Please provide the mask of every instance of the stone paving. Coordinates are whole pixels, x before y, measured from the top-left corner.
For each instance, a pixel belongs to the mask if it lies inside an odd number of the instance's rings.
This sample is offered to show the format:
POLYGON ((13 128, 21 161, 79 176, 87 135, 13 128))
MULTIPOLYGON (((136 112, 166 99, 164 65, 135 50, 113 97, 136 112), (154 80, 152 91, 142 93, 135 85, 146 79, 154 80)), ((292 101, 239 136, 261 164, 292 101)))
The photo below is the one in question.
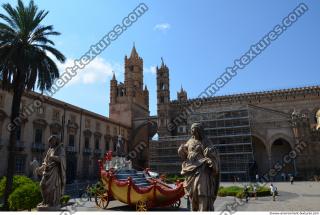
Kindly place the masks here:
MULTIPOLYGON (((259 197, 258 200, 251 198, 248 203, 243 203, 239 201, 235 201, 234 197, 218 197, 215 203, 215 207, 216 211, 224 211, 226 207, 226 204, 230 204, 238 202, 236 209, 238 211, 320 211, 320 182, 296 182, 292 185, 288 182, 275 182, 274 184, 278 189, 280 195, 276 197, 276 201, 272 201, 272 197, 259 197)), ((111 201, 108 207, 108 210, 115 211, 134 211, 134 209, 127 206, 118 201, 111 201)), ((101 209, 96 207, 94 201, 90 202, 86 202, 82 207, 77 207, 76 211, 104 211, 101 209)), ((180 211, 187 211, 186 201, 183 197, 181 206, 180 211)), ((152 209, 152 211, 169 211, 174 210, 169 207, 167 208, 160 208, 152 209)), ((240 184, 226 183, 221 183, 222 186, 238 185, 243 186, 240 184)), ((269 184, 265 185, 269 187, 269 184)))

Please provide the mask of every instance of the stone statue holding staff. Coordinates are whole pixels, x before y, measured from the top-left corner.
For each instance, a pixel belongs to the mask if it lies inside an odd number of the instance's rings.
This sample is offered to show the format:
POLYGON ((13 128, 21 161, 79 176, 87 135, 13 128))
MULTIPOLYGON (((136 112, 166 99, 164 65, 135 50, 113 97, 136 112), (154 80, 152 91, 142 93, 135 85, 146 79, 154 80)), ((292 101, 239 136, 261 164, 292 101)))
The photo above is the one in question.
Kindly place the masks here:
POLYGON ((40 211, 56 211, 60 209, 60 200, 63 194, 64 194, 64 190, 66 182, 66 165, 65 150, 63 145, 60 141, 58 136, 52 135, 48 140, 49 144, 49 148, 47 152, 43 162, 41 166, 36 169, 37 173, 42 176, 40 184, 41 192, 43 200, 38 206, 37 209, 40 211))

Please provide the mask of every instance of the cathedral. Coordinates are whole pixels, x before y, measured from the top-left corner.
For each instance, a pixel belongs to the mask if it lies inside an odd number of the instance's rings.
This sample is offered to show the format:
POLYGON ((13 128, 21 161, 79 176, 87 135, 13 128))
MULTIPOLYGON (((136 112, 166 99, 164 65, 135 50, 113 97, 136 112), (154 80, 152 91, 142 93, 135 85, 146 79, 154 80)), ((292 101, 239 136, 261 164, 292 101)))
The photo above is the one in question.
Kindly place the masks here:
POLYGON ((182 88, 177 94, 177 99, 170 100, 170 81, 169 68, 163 61, 157 69, 157 108, 158 140, 151 141, 149 148, 150 152, 149 165, 154 171, 176 174, 180 173, 181 161, 177 154, 178 147, 190 138, 190 128, 192 123, 199 122, 204 126, 206 136, 208 141, 215 146, 220 155, 221 177, 223 181, 230 181, 236 178, 243 181, 254 180, 256 175, 264 177, 268 180, 284 180, 291 176, 295 176, 298 179, 310 180, 314 175, 319 175, 320 132, 316 128, 320 121, 320 86, 315 86, 238 94, 230 95, 198 98, 192 99, 188 98, 187 91, 182 88))
MULTIPOLYGON (((209 142, 215 146, 220 156, 221 176, 222 180, 228 181, 238 178, 242 180, 252 180, 256 174, 277 180, 282 180, 292 175, 299 179, 309 180, 314 175, 319 175, 320 134, 316 127, 320 120, 320 86, 316 86, 239 94, 201 98, 188 98, 187 90, 181 88, 175 99, 170 99, 170 69, 162 59, 156 70, 157 98, 157 116, 150 116, 149 105, 149 92, 147 87, 144 83, 143 70, 143 59, 138 53, 134 45, 129 56, 124 56, 124 82, 118 82, 115 73, 110 81, 110 93, 109 116, 102 116, 98 114, 50 97, 46 97, 42 106, 35 109, 33 114, 23 119, 18 132, 15 161, 15 170, 16 174, 32 175, 30 163, 35 160, 41 162, 48 147, 47 140, 50 135, 54 134, 61 135, 67 154, 67 177, 69 184, 78 179, 95 179, 99 178, 98 167, 98 160, 108 151, 116 152, 117 145, 121 140, 125 158, 132 160, 133 168, 140 169, 149 168, 162 174, 180 174, 182 160, 178 157, 177 151, 178 147, 190 138, 190 128, 192 123, 201 122, 205 129, 205 134, 209 142)), ((9 133, 7 128, 10 118, 10 109, 12 94, 6 91, 0 91, 0 154, 5 162, 0 162, 0 177, 6 174, 9 133)), ((23 97, 21 103, 22 113, 40 94, 33 92, 26 92, 23 97)))

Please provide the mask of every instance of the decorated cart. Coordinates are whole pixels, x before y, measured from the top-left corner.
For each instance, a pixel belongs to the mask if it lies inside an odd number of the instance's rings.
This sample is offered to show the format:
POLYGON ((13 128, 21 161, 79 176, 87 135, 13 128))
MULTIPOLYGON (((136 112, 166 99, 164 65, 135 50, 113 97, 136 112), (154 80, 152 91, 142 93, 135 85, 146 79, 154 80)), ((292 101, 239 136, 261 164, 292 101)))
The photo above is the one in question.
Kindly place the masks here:
POLYGON ((114 199, 131 206, 135 207, 137 211, 146 211, 151 208, 170 206, 174 208, 179 208, 181 203, 181 199, 184 195, 184 191, 182 183, 178 181, 175 185, 169 185, 165 183, 160 179, 157 178, 155 173, 152 172, 147 169, 143 171, 138 171, 131 168, 131 163, 123 158, 112 158, 111 151, 105 154, 104 160, 99 161, 101 180, 105 189, 104 193, 97 194, 97 205, 102 208, 106 209, 110 201, 114 199))

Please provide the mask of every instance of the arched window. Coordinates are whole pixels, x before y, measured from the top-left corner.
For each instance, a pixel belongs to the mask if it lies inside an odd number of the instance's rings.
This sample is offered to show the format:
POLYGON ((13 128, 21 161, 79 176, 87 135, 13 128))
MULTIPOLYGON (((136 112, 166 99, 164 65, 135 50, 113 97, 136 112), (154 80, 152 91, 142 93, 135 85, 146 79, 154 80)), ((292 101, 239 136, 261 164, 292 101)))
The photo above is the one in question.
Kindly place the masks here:
POLYGON ((162 81, 159 85, 160 90, 165 90, 165 85, 162 81))

